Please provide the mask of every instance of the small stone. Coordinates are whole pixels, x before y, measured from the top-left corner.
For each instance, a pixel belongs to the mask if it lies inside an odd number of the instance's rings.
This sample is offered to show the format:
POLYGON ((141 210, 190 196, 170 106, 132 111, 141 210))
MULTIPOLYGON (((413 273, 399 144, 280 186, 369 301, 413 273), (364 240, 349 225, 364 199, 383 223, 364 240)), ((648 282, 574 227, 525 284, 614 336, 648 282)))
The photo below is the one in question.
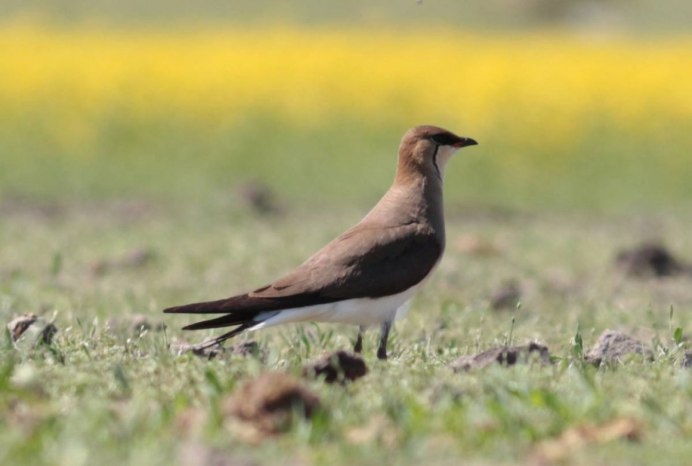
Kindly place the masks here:
POLYGON ((337 382, 344 383, 347 381, 353 381, 364 376, 368 371, 365 361, 358 355, 344 351, 339 351, 326 356, 314 363, 304 366, 302 372, 304 377, 311 377, 316 378, 323 377, 325 382, 329 384, 337 382))
POLYGON ((678 275, 690 269, 690 267, 674 256, 665 246, 655 243, 646 243, 632 249, 624 250, 617 254, 615 261, 616 267, 629 277, 648 278, 652 277, 659 278, 678 275))
POLYGON ((682 362, 682 367, 685 368, 692 368, 692 351, 687 351, 684 355, 682 362))
POLYGON ((628 335, 618 331, 609 330, 605 330, 599 337, 596 343, 585 355, 585 360, 598 366, 603 362, 619 362, 623 360, 625 356, 638 354, 650 360, 653 360, 653 353, 649 347, 640 341, 628 335))
POLYGON ((34 344, 41 342, 50 344, 57 331, 57 327, 53 323, 49 322, 44 319, 33 314, 28 314, 17 317, 10 322, 7 325, 13 342, 16 342, 25 335, 32 335, 34 344))
POLYGON ((516 309, 517 306, 521 298, 522 291, 519 283, 515 280, 509 280, 502 284, 493 295, 491 299, 491 307, 493 310, 516 309))
POLYGON ((534 359, 544 364, 551 364, 550 354, 547 347, 538 343, 533 342, 527 345, 510 347, 499 347, 487 350, 478 354, 469 356, 463 356, 453 362, 450 366, 455 372, 483 368, 495 363, 507 366, 529 362, 534 359))
POLYGON ((134 334, 140 334, 145 331, 163 331, 166 327, 165 323, 161 322, 152 322, 147 316, 140 314, 135 314, 130 317, 130 328, 134 334))
POLYGON ((257 342, 251 340, 234 345, 231 349, 232 354, 236 355, 245 356, 261 356, 261 350, 257 342))
POLYGON ((268 372, 252 380, 247 381, 234 393, 223 402, 223 413, 237 418, 251 424, 260 431, 269 434, 275 434, 286 430, 294 420, 295 415, 305 419, 311 418, 320 407, 320 398, 291 375, 275 372, 268 372))
POLYGON ((269 186, 258 181, 253 181, 241 185, 238 190, 238 196, 243 205, 251 211, 261 215, 270 215, 280 213, 281 209, 277 203, 275 194, 269 186))
POLYGON ((149 264, 157 257, 153 250, 146 248, 138 248, 127 252, 118 258, 110 260, 105 259, 94 261, 90 266, 90 271, 93 276, 100 277, 112 271, 117 270, 134 269, 141 268, 149 264))

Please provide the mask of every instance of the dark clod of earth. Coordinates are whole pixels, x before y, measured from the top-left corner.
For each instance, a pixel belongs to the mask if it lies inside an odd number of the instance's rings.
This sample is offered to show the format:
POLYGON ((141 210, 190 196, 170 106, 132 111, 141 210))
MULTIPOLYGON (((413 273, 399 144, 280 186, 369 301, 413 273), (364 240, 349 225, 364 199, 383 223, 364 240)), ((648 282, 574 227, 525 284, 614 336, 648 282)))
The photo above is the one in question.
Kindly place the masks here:
POLYGON ((32 334, 34 343, 42 342, 47 344, 51 343, 53 338, 57 332, 57 328, 53 323, 49 322, 44 319, 33 314, 27 314, 18 317, 9 322, 7 326, 13 342, 17 342, 21 338, 26 335, 32 334))
POLYGON ((692 271, 692 267, 688 264, 676 257, 663 245, 654 243, 647 243, 631 249, 624 250, 618 253, 615 260, 616 267, 628 276, 642 278, 656 277, 657 278, 673 276, 685 273, 692 271))
POLYGON ((238 196, 243 205, 249 210, 260 215, 270 215, 280 213, 281 209, 276 200, 276 196, 269 186, 257 181, 253 181, 240 186, 238 190, 238 196))
POLYGON ((491 299, 491 308, 494 310, 515 309, 519 302, 521 297, 521 288, 519 284, 516 280, 509 280, 504 283, 496 290, 491 299))
POLYGON ((451 364, 452 369, 457 372, 483 368, 496 363, 506 366, 510 366, 519 363, 525 363, 534 360, 544 364, 551 364, 550 354, 547 347, 537 343, 533 342, 527 345, 508 347, 499 347, 487 350, 481 353, 474 355, 461 357, 451 364))
POLYGON ((313 416, 320 406, 320 401, 317 395, 292 376, 283 373, 273 372, 268 372, 252 380, 247 381, 233 394, 224 403, 223 408, 225 413, 236 417, 252 424, 262 432, 271 433, 277 433, 286 430, 294 420, 295 415, 307 419, 313 416))
POLYGON ((248 341, 246 342, 238 343, 231 348, 231 352, 233 355, 248 356, 260 356, 261 352, 259 345, 256 341, 248 341))
POLYGON ((595 365, 599 365, 603 362, 620 362, 627 357, 638 355, 649 360, 653 360, 653 353, 649 347, 640 341, 622 332, 610 330, 605 330, 599 337, 595 344, 585 355, 585 360, 595 365))
POLYGON ((682 366, 685 368, 692 368, 692 351, 687 351, 684 356, 682 362, 682 366))
POLYGON ((316 362, 303 367, 303 376, 316 378, 323 377, 325 382, 330 384, 337 382, 345 383, 347 381, 353 381, 365 375, 368 371, 367 366, 362 358, 355 354, 344 351, 339 351, 326 356, 316 362))
POLYGON ((156 254, 153 250, 146 248, 138 248, 127 252, 118 258, 110 260, 100 260, 91 264, 90 268, 92 275, 100 277, 110 272, 115 270, 136 269, 144 267, 148 265, 156 259, 156 254))

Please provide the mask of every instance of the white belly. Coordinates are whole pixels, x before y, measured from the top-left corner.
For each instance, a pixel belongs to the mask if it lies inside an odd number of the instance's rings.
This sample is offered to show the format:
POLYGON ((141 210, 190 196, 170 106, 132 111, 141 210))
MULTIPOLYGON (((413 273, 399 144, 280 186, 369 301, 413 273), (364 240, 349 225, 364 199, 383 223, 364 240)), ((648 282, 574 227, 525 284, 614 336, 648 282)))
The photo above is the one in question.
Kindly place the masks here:
POLYGON ((255 330, 280 324, 311 321, 316 322, 324 322, 341 323, 364 326, 377 325, 385 321, 394 319, 399 309, 404 311, 409 300, 415 293, 419 286, 415 286, 401 293, 379 298, 359 298, 324 304, 261 313, 255 319, 259 323, 248 330, 255 330))

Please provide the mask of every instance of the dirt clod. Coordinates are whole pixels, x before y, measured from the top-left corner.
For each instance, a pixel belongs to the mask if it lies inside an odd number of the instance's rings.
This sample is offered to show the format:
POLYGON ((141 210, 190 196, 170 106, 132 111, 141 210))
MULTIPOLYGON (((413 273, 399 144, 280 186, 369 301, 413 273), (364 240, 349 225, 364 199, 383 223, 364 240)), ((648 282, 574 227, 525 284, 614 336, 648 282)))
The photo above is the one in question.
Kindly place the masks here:
POLYGON ((146 248, 137 248, 125 253, 120 257, 109 260, 101 260, 93 262, 89 268, 93 276, 102 276, 115 270, 138 269, 148 265, 157 257, 153 250, 146 248))
POLYGON ((685 368, 692 368, 692 351, 687 351, 684 356, 682 360, 682 367, 685 368))
POLYGON ((332 354, 328 355, 313 363, 303 367, 303 376, 308 377, 323 377, 325 382, 331 384, 337 382, 344 383, 348 381, 353 381, 365 375, 368 371, 365 361, 358 355, 344 351, 339 351, 332 354))
POLYGON ((549 351, 547 347, 538 343, 533 342, 527 345, 510 347, 499 347, 487 350, 479 354, 468 356, 462 356, 450 365, 455 372, 465 371, 487 367, 492 364, 497 363, 507 366, 528 362, 534 359, 544 364, 551 364, 550 355, 549 351))
POLYGON ((644 278, 659 278, 673 276, 690 271, 690 266, 674 256, 666 247, 661 244, 655 243, 646 243, 634 248, 623 250, 617 254, 615 261, 616 267, 626 275, 631 277, 644 278))
POLYGON ((257 181, 253 181, 241 185, 238 190, 238 196, 243 205, 249 210, 256 214, 267 215, 277 214, 282 211, 276 200, 276 196, 271 188, 265 184, 257 181))
POLYGON ((260 355, 261 351, 259 344, 255 341, 249 341, 243 342, 232 346, 231 349, 232 354, 236 355, 245 356, 256 356, 260 355))
POLYGON ((13 342, 17 342, 23 336, 31 334, 32 338, 35 343, 43 342, 49 345, 57 332, 57 328, 53 323, 49 322, 44 319, 33 314, 26 314, 16 318, 7 324, 13 342))
POLYGON ((236 417, 250 424, 260 431, 269 434, 275 434, 284 431, 294 420, 294 415, 307 419, 313 416, 320 406, 320 401, 317 395, 303 385, 294 377, 286 374, 275 372, 268 372, 244 383, 236 392, 226 399, 223 405, 224 414, 236 417))
POLYGON ((493 294, 491 298, 491 309, 496 310, 515 309, 520 301, 522 292, 520 285, 516 280, 508 280, 501 285, 493 294))
POLYGON ((585 360, 599 366, 603 362, 618 362, 623 360, 626 356, 638 354, 649 359, 653 359, 653 353, 649 347, 640 341, 622 332, 611 330, 605 330, 599 337, 595 344, 585 355, 585 360))
POLYGON ((147 316, 140 314, 136 314, 131 317, 130 329, 135 333, 141 333, 145 331, 163 331, 167 326, 162 322, 152 322, 147 316))

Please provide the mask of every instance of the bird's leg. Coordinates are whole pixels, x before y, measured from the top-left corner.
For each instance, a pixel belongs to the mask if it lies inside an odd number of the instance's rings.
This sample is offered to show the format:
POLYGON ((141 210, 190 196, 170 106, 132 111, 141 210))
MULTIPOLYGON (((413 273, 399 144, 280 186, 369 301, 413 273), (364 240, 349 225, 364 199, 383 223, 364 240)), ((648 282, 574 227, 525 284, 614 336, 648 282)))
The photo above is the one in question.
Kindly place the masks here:
POLYGON ((378 359, 383 360, 387 360, 387 352, 386 348, 389 334, 392 324, 392 320, 388 320, 383 322, 381 326, 380 340, 378 349, 377 354, 378 359))
POLYGON ((359 326, 359 328, 356 341, 354 345, 353 351, 356 353, 360 353, 362 352, 363 340, 363 333, 365 329, 364 326, 359 326))

